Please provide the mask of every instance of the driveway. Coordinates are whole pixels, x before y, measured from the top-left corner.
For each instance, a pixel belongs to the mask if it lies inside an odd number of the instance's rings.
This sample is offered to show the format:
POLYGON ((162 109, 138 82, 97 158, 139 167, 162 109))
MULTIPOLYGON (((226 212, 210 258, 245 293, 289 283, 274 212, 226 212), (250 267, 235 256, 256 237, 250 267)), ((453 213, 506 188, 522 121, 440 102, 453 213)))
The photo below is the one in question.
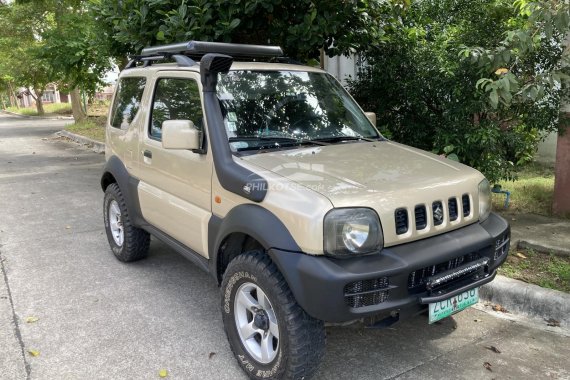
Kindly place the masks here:
MULTIPOLYGON (((119 263, 111 254, 103 229, 101 205, 103 194, 98 183, 105 156, 82 149, 52 136, 66 123, 61 121, 25 119, 0 115, 0 325, 0 378, 8 379, 157 379, 159 370, 166 369, 171 379, 240 379, 244 377, 230 351, 222 327, 218 289, 211 277, 153 238, 148 259, 130 264, 119 263)), ((423 315, 385 330, 368 330, 359 325, 327 328, 328 350, 318 379, 439 379, 446 378, 483 379, 503 379, 570 378, 570 338, 563 332, 509 320, 475 309, 470 309, 431 327, 423 315)))

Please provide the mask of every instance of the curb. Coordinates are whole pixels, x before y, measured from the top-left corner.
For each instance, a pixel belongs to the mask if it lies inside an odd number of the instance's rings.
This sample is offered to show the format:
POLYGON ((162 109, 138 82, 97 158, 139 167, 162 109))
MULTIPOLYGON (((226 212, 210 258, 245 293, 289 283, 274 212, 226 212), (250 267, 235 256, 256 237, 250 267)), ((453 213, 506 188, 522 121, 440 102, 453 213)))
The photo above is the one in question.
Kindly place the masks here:
MULTIPOLYGON (((480 287, 480 296, 481 300, 486 301, 503 306, 508 310, 522 315, 528 317, 546 320, 553 319, 559 321, 561 327, 570 328, 570 294, 556 290, 545 288, 518 280, 509 278, 498 274, 493 281, 480 287)), ((523 240, 513 241, 510 251, 518 249, 533 249, 537 251, 546 252, 554 251, 557 255, 570 256, 570 251, 566 251, 557 249, 553 249, 535 242, 528 242, 523 240)))
POLYGON ((570 257, 570 250, 539 243, 530 240, 528 241, 523 240, 519 240, 515 246, 520 249, 527 249, 527 250, 531 249, 536 251, 548 253, 551 252, 556 255, 566 257, 570 257))
POLYGON ((101 142, 94 140, 90 138, 75 134, 65 130, 60 130, 62 131, 56 132, 56 135, 66 138, 74 142, 85 146, 89 149, 97 153, 105 153, 105 144, 101 142))
POLYGON ((73 116, 64 116, 46 117, 40 116, 24 115, 4 110, 0 110, 0 113, 3 113, 9 115, 27 119, 50 120, 73 120, 73 116))
POLYGON ((488 301, 502 306, 511 312, 521 314, 527 317, 540 318, 546 321, 552 319, 560 322, 560 327, 566 328, 570 328, 570 294, 555 290, 543 288, 539 286, 497 275, 494 281, 482 286, 479 291, 480 297, 483 301, 488 301))

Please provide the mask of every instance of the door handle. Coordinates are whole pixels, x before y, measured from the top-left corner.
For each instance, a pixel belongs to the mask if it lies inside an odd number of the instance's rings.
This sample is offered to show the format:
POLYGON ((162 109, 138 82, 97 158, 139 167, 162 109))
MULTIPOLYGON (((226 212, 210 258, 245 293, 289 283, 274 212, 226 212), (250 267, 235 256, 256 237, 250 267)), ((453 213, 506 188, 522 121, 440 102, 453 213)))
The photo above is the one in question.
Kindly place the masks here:
POLYGON ((148 158, 152 158, 152 152, 149 150, 144 150, 143 153, 144 157, 148 158))

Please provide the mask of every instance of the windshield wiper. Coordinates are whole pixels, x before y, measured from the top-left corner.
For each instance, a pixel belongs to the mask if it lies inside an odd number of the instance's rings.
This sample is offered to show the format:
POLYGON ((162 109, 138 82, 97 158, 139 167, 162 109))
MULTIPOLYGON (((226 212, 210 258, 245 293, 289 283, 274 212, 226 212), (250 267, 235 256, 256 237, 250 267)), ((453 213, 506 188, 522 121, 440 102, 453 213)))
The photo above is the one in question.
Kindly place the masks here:
POLYGON ((311 141, 324 142, 333 143, 345 141, 359 141, 374 142, 379 140, 364 137, 350 136, 335 136, 333 137, 329 137, 319 138, 311 140, 311 141))
POLYGON ((282 146, 309 145, 315 145, 324 146, 329 145, 329 143, 322 141, 306 139, 298 139, 286 137, 267 135, 269 136, 245 136, 233 137, 229 138, 229 142, 250 141, 262 141, 265 143, 258 146, 247 147, 243 148, 238 148, 238 150, 267 149, 268 146, 275 148, 282 146), (276 144, 274 145, 265 144, 268 142, 273 142, 276 144))

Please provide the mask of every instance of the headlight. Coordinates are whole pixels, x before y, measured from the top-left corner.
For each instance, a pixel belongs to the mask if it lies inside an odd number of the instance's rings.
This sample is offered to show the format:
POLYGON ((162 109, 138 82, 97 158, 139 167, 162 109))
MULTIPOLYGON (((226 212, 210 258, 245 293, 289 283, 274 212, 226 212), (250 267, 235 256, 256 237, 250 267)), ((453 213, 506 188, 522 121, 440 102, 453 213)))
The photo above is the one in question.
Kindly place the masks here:
POLYGON ((487 219, 490 213, 491 209, 491 189, 489 181, 485 179, 479 183, 479 221, 483 221, 487 219))
POLYGON ((383 235, 378 215, 372 209, 364 208, 347 208, 343 209, 333 209, 324 217, 324 249, 326 254, 337 257, 347 257, 371 253, 379 251, 383 246, 383 235))

